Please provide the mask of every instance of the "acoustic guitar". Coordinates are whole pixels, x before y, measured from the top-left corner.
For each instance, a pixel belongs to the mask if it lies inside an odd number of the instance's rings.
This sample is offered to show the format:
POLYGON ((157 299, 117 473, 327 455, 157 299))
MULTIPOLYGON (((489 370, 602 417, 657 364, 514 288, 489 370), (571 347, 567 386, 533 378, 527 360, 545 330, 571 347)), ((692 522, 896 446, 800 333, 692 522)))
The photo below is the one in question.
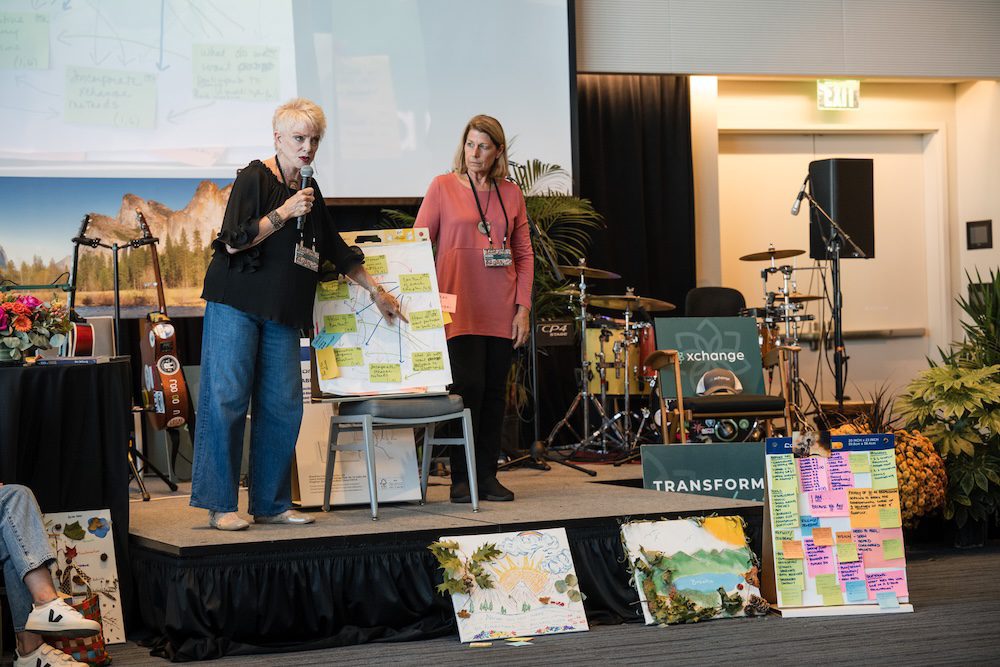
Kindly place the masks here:
POLYGON ((142 366, 143 400, 144 406, 154 427, 159 430, 177 428, 188 424, 191 419, 191 404, 181 363, 178 357, 175 327, 167 314, 157 249, 158 238, 153 237, 141 210, 137 208, 136 215, 143 236, 132 244, 136 247, 149 244, 158 301, 158 310, 149 313, 140 323, 141 338, 140 343, 142 366))

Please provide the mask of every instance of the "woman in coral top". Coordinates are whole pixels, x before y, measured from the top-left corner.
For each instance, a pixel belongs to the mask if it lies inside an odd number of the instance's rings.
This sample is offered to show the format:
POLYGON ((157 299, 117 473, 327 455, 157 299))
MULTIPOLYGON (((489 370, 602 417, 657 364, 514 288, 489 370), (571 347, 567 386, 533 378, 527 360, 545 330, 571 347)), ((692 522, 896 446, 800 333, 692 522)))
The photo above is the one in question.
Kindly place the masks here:
MULTIPOLYGON (((523 195, 516 184, 506 180, 508 164, 504 131, 497 119, 479 114, 466 123, 455 158, 453 171, 435 178, 429 186, 414 226, 427 228, 436 247, 436 269, 440 292, 456 295, 456 309, 446 329, 453 379, 451 392, 460 395, 471 412, 474 432, 478 489, 481 500, 512 501, 515 495, 496 479, 505 402, 505 387, 514 349, 523 345, 528 338, 534 261, 523 195)), ((459 448, 451 448, 451 502, 471 503, 464 452, 459 448)))

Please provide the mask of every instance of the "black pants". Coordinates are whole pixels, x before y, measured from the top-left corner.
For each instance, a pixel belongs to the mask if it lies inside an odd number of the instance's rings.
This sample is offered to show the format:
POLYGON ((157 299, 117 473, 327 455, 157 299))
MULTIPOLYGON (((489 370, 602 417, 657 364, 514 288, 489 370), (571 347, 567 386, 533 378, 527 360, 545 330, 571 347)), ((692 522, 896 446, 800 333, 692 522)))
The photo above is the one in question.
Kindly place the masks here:
MULTIPOLYGON (((495 477, 500 451, 502 426, 505 409, 506 383, 513 356, 512 340, 497 337, 474 335, 463 335, 447 340, 453 379, 450 392, 462 396, 464 404, 471 412, 475 443, 477 481, 495 477)), ((453 481, 467 481, 468 475, 464 450, 459 447, 449 447, 453 481)))

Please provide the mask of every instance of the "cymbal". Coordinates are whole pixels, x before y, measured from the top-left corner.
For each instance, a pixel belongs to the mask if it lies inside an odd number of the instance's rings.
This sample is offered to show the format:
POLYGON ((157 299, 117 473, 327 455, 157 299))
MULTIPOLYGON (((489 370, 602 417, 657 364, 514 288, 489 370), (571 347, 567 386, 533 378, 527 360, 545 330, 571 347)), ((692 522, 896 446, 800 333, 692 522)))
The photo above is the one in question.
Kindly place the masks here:
POLYGON ((582 274, 585 278, 602 279, 619 279, 621 275, 608 271, 584 266, 562 265, 558 265, 559 270, 565 275, 578 277, 582 274))
POLYGON ((820 300, 824 297, 817 295, 802 294, 796 292, 788 295, 789 301, 793 303, 797 303, 820 300))
POLYGON ((572 298, 578 298, 580 295, 580 290, 573 288, 565 288, 557 290, 551 290, 545 293, 551 295, 560 296, 572 298))
POLYGON ((587 299, 590 305, 602 308, 634 311, 640 308, 649 311, 669 311, 675 309, 675 305, 668 302, 656 299, 628 294, 624 295, 600 295, 590 294, 587 299))
POLYGON ((782 259, 797 256, 805 253, 804 250, 797 249, 777 250, 772 248, 766 251, 748 254, 740 257, 740 261, 757 261, 777 259, 782 259))

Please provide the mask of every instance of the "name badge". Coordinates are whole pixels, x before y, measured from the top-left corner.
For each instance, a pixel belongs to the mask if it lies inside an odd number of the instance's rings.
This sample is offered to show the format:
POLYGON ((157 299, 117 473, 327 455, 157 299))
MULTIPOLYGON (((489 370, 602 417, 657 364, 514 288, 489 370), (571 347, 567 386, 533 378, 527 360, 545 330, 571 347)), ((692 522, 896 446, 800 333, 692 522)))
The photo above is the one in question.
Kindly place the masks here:
POLYGON ((319 253, 315 250, 298 243, 295 247, 293 259, 294 263, 315 272, 318 272, 319 264, 319 253))
POLYGON ((483 249, 484 261, 485 267, 505 267, 513 264, 511 248, 491 248, 483 249))

